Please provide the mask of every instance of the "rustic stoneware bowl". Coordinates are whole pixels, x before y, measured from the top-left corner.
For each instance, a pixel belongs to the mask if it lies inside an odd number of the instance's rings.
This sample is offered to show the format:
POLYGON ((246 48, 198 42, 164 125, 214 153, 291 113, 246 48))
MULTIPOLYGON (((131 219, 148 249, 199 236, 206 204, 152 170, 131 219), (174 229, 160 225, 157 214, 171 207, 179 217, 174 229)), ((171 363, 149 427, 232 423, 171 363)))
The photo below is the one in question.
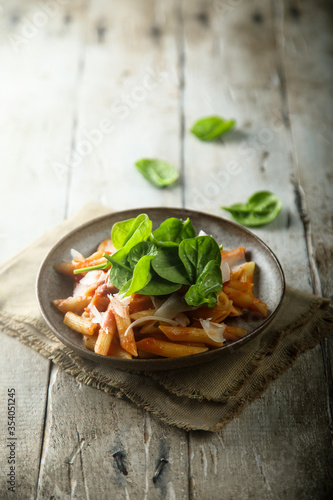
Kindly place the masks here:
POLYGON ((173 208, 142 208, 108 214, 93 220, 75 229, 57 243, 50 251, 42 263, 37 277, 36 286, 37 299, 42 316, 55 335, 66 345, 78 354, 97 363, 106 363, 111 367, 126 370, 165 370, 195 365, 204 362, 208 362, 247 343, 267 327, 281 306, 285 288, 284 276, 280 263, 274 254, 262 240, 248 230, 234 223, 219 217, 189 210, 173 208), (73 286, 72 280, 55 271, 54 266, 61 261, 71 260, 70 250, 74 248, 86 256, 94 252, 100 241, 110 236, 110 232, 113 224, 119 221, 135 217, 141 213, 147 213, 153 222, 153 229, 168 217, 176 217, 182 219, 190 218, 197 233, 202 229, 208 234, 213 236, 219 244, 223 243, 224 249, 231 249, 240 246, 246 246, 246 259, 255 261, 256 265, 254 292, 255 296, 268 304, 268 318, 262 319, 250 313, 238 318, 226 319, 227 323, 246 328, 249 333, 243 338, 235 342, 226 344, 220 348, 203 353, 179 358, 155 359, 136 359, 128 360, 106 357, 95 353, 85 348, 82 341, 82 336, 68 328, 63 322, 63 315, 50 302, 56 298, 65 298, 71 295, 73 286))

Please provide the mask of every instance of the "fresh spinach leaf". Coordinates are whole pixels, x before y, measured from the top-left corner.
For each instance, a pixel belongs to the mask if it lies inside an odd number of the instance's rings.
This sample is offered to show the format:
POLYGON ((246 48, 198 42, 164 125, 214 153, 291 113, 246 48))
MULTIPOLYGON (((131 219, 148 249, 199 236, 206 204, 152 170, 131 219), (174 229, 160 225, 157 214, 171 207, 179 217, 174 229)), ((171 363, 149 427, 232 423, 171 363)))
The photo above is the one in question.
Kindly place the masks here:
POLYGON ((212 305, 216 304, 216 292, 222 289, 221 254, 218 244, 212 237, 207 235, 197 237, 190 219, 184 221, 174 218, 170 218, 163 222, 158 229, 151 233, 152 223, 146 214, 142 214, 136 218, 124 221, 111 229, 118 248, 113 255, 103 254, 107 260, 106 267, 111 265, 109 281, 119 289, 121 294, 127 296, 137 293, 153 295, 166 295, 178 290, 184 285, 190 286, 185 298, 189 305, 197 306, 203 304, 212 305))
POLYGON ((106 258, 111 265, 109 276, 109 280, 112 285, 119 289, 121 289, 132 277, 133 272, 127 262, 127 258, 126 257, 121 260, 117 261, 114 257, 115 254, 111 255, 107 254, 102 255, 106 258))
POLYGON ((152 277, 150 262, 157 254, 158 249, 152 242, 144 241, 135 245, 130 251, 127 256, 126 262, 132 271, 132 278, 124 284, 119 292, 125 296, 129 296, 137 292, 148 284, 152 277))
POLYGON ((131 280, 126 283, 120 290, 120 294, 124 294, 125 297, 133 294, 137 292, 143 288, 148 284, 152 277, 150 269, 150 263, 154 255, 145 255, 138 261, 134 268, 133 273, 131 280))
POLYGON ((152 277, 148 284, 137 292, 144 295, 167 295, 176 291, 180 289, 182 285, 177 283, 173 283, 161 277, 156 273, 152 269, 152 277))
POLYGON ((219 267, 221 263, 221 253, 218 245, 212 236, 198 236, 200 237, 186 239, 181 242, 179 246, 179 256, 184 265, 188 276, 191 283, 194 284, 209 261, 216 261, 219 267))
POLYGON ((111 239, 113 244, 116 249, 119 249, 128 241, 135 231, 139 221, 139 224, 142 219, 142 214, 137 217, 138 218, 133 218, 118 222, 113 225, 111 233, 111 239))
POLYGON ((211 260, 206 265, 196 281, 185 294, 185 299, 188 304, 192 306, 198 306, 204 304, 212 308, 217 302, 217 294, 222 288, 222 276, 220 267, 217 261, 211 260))
POLYGON ((196 233, 194 229, 191 221, 189 218, 184 221, 177 218, 169 218, 161 223, 160 227, 153 231, 151 238, 153 242, 160 246, 177 246, 183 239, 196 237, 196 233))
POLYGON ((128 264, 133 270, 143 256, 151 256, 151 258, 155 257, 158 251, 158 247, 154 244, 148 241, 142 241, 133 247, 128 254, 127 259, 128 264))
POLYGON ((177 180, 179 176, 178 172, 174 166, 164 161, 156 159, 142 159, 134 163, 140 173, 150 182, 157 187, 162 188, 168 186, 172 184, 177 180))
POLYGON ((152 222, 146 214, 141 214, 134 220, 128 230, 126 235, 124 231, 124 226, 120 226, 114 230, 113 226, 111 240, 114 235, 118 243, 123 241, 123 244, 112 256, 115 261, 119 261, 123 260, 127 256, 130 251, 136 244, 141 242, 147 240, 151 233, 152 227, 152 222))
POLYGON ((133 275, 133 271, 121 265, 115 261, 115 262, 112 263, 112 266, 110 270, 109 279, 110 283, 117 288, 120 289, 124 286, 131 280, 133 275))
POLYGON ((261 191, 252 195, 245 204, 238 203, 228 207, 222 206, 221 208, 230 212, 234 219, 239 223, 246 226, 252 227, 264 225, 274 220, 280 212, 282 208, 282 202, 274 193, 267 191, 261 191))
POLYGON ((186 270, 182 261, 179 256, 178 249, 178 245, 175 247, 161 247, 158 251, 156 257, 152 261, 152 266, 155 272, 161 277, 171 282, 181 284, 186 284, 190 286, 191 282, 188 277, 186 270))
POLYGON ((210 117, 202 118, 195 123, 192 128, 191 131, 197 138, 203 141, 210 141, 215 139, 219 137, 231 129, 236 124, 235 120, 225 120, 217 116, 212 116, 210 117))

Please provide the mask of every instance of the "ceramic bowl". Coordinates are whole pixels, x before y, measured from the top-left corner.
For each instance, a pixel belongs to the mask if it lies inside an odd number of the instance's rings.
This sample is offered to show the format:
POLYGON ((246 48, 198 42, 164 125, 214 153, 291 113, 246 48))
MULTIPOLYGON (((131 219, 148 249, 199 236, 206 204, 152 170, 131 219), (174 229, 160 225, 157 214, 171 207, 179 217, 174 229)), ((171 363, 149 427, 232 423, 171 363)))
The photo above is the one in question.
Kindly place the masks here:
POLYGON ((284 273, 278 260, 271 249, 259 238, 246 228, 225 219, 219 217, 185 209, 173 208, 140 208, 113 213, 97 218, 73 230, 58 242, 49 252, 42 263, 37 277, 36 286, 37 299, 42 316, 55 335, 66 345, 78 354, 97 363, 106 363, 112 367, 125 370, 164 370, 190 366, 209 361, 242 346, 268 327, 281 305, 285 288, 284 273), (72 295, 73 283, 71 279, 64 276, 55 271, 54 266, 61 261, 72 260, 70 250, 74 248, 86 256, 94 252, 100 241, 109 237, 112 225, 119 221, 135 217, 141 213, 147 213, 153 222, 153 229, 168 217, 176 217, 182 219, 190 218, 197 233, 202 229, 208 234, 213 236, 220 245, 221 242, 226 250, 242 246, 246 246, 246 259, 255 261, 256 265, 254 284, 254 295, 268 304, 268 315, 264 319, 250 313, 240 317, 227 319, 225 323, 246 328, 249 333, 243 338, 217 349, 194 355, 178 358, 154 359, 134 359, 130 360, 113 358, 100 355, 93 352, 84 347, 81 335, 67 327, 63 322, 63 314, 50 304, 53 299, 60 298, 65 298, 72 295))

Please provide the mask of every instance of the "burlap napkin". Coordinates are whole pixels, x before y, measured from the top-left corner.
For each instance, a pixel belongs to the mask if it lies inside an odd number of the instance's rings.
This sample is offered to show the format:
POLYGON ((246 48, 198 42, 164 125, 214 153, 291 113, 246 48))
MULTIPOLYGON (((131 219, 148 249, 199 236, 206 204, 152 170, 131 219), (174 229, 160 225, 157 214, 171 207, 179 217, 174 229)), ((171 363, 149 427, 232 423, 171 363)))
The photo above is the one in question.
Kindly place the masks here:
POLYGON ((66 233, 87 220, 111 212, 108 208, 94 203, 86 206, 75 216, 53 229, 20 253, 19 258, 15 256, 0 267, 0 330, 30 346, 61 367, 79 381, 119 397, 127 397, 139 406, 143 407, 165 422, 187 430, 194 429, 216 431, 222 428, 250 402, 262 394, 266 387, 289 367, 299 354, 316 346, 321 339, 332 330, 333 316, 328 309, 329 301, 288 287, 283 306, 269 329, 238 350, 225 354, 215 361, 194 367, 163 372, 131 373, 110 368, 106 365, 99 365, 78 356, 59 341, 48 328, 39 314, 34 289, 36 276, 40 263, 50 248, 66 233))

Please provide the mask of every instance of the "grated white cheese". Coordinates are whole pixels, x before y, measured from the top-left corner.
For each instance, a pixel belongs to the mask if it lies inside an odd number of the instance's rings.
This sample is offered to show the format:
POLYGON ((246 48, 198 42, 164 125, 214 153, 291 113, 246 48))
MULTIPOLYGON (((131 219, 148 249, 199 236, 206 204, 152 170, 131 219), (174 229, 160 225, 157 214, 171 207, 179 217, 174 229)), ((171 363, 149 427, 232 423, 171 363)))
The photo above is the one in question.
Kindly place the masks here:
POLYGON ((224 283, 230 280, 230 267, 228 263, 222 260, 221 265, 222 277, 223 283, 224 283))
POLYGON ((223 334, 227 325, 215 323, 211 321, 208 319, 200 319, 200 322, 202 326, 209 338, 216 342, 221 343, 225 341, 223 334))
POLYGON ((169 319, 169 318, 162 317, 160 316, 150 315, 148 316, 142 317, 132 322, 126 330, 124 334, 125 336, 128 335, 129 331, 134 327, 147 321, 157 321, 164 322, 168 323, 173 326, 179 326, 179 324, 177 321, 169 319))
POLYGON ((81 261, 85 260, 84 256, 79 252, 76 250, 72 248, 71 251, 70 249, 71 255, 73 260, 81 261))

